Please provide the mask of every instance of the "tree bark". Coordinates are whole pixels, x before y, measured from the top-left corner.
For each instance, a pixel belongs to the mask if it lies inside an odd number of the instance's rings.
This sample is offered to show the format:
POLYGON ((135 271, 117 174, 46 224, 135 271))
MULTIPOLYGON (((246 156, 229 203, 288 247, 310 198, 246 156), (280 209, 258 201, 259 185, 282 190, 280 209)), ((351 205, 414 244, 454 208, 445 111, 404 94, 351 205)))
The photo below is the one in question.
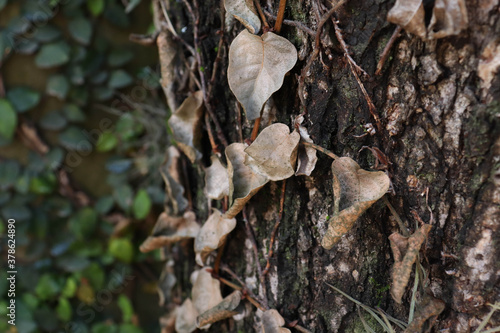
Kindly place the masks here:
MULTIPOLYGON (((396 27, 385 19, 394 2, 382 0, 351 0, 334 14, 353 59, 370 75, 361 79, 374 104, 380 123, 378 127, 336 37, 332 20, 325 24, 321 35, 320 56, 313 62, 305 81, 306 125, 314 142, 338 155, 351 157, 366 169, 375 168, 375 156, 364 146, 381 150, 390 162, 387 172, 392 182, 393 193, 385 195, 410 231, 423 223, 433 224, 433 228, 421 251, 421 262, 427 274, 425 293, 444 301, 446 307, 434 324, 431 332, 469 332, 475 329, 490 309, 487 304, 499 301, 500 172, 500 76, 496 73, 500 62, 500 17, 498 0, 467 1, 468 28, 459 35, 436 40, 424 40, 403 31, 394 44, 380 76, 374 74, 383 49, 396 27), (370 122, 376 133, 362 136, 370 122), (484 70, 492 74, 491 84, 486 84, 484 70)), ((295 321, 312 332, 363 332, 363 325, 354 303, 330 288, 327 282, 365 304, 382 309, 393 316, 408 322, 413 274, 401 305, 393 301, 388 290, 393 259, 388 238, 391 233, 399 231, 396 220, 382 199, 370 208, 336 246, 327 251, 320 246, 333 206, 331 159, 322 154, 311 177, 293 177, 287 180, 283 217, 277 233, 270 271, 265 278, 265 288, 261 287, 256 265, 265 266, 271 232, 278 217, 281 183, 269 183, 246 205, 247 217, 255 233, 259 258, 257 262, 240 213, 236 229, 230 234, 222 259, 261 299, 265 297, 271 308, 275 308, 289 321, 295 321)), ((280 33, 296 45, 300 60, 273 97, 276 121, 290 124, 290 118, 302 112, 298 89, 301 72, 314 50, 314 37, 293 26, 284 25, 280 33)), ((225 28, 223 49, 210 102, 229 142, 238 142, 236 101, 227 84, 227 56, 229 44, 243 27, 238 23, 225 28)), ((210 78, 220 34, 220 10, 217 1, 199 1, 200 51, 206 78, 210 78)), ((324 11, 316 0, 288 0, 285 18, 298 21, 315 31, 324 11)), ((208 332, 251 332, 258 327, 259 315, 251 305, 243 321, 223 321, 212 326, 208 332)), ((192 166, 190 188, 200 221, 204 221, 208 212, 203 194, 202 168, 192 166)), ((187 25, 188 31, 180 36, 191 44, 193 25, 183 4, 171 2, 177 15, 174 24, 178 29, 187 25)), ((189 286, 188 275, 178 269, 177 276, 183 286, 189 286)), ((244 121, 243 137, 250 137, 251 125, 244 121)), ((488 327, 500 326, 499 318, 494 316, 488 327)), ((209 160, 210 149, 207 145, 203 164, 209 160)), ((373 327, 379 325, 368 317, 362 316, 373 327)), ((279 3, 271 1, 276 12, 279 3)))

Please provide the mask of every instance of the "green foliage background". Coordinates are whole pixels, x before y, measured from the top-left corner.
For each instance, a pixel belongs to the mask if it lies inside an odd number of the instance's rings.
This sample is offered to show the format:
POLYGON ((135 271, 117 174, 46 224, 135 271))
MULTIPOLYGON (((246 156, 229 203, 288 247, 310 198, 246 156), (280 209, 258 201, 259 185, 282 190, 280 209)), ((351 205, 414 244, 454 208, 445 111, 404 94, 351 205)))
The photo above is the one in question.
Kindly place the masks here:
POLYGON ((165 127, 166 112, 159 91, 155 48, 135 45, 127 40, 131 32, 146 34, 152 32, 150 2, 135 0, 26 0, 20 1, 0 0, 0 204, 2 263, 0 278, 0 332, 62 332, 143 332, 157 329, 156 275, 150 273, 147 279, 143 276, 144 266, 155 258, 137 252, 138 244, 145 236, 144 220, 154 223, 156 210, 161 208, 165 196, 158 168, 162 162, 166 138, 165 127), (16 263, 16 328, 7 324, 8 287, 6 277, 8 237, 6 223, 8 219, 15 219, 16 263), (22 126, 34 129, 37 136, 26 141, 22 126), (39 140, 46 150, 33 146, 39 140))

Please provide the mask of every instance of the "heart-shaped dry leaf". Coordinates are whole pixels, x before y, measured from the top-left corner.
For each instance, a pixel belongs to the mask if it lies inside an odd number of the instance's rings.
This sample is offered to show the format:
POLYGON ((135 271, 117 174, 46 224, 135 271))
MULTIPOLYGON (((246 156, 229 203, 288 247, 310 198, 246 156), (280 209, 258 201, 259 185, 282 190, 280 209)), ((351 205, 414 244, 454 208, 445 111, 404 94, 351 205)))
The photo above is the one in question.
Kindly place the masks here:
POLYGON ((271 309, 264 312, 262 316, 262 333, 292 333, 289 329, 281 327, 285 325, 285 321, 276 309, 271 309))
POLYGON ((259 173, 274 181, 282 180, 291 177, 294 173, 297 156, 297 150, 300 137, 299 133, 295 131, 290 133, 288 126, 280 123, 276 123, 267 127, 259 134, 254 142, 244 150, 247 155, 245 158, 245 165, 251 168, 254 172, 259 173))
POLYGON ((434 4, 433 13, 429 27, 429 38, 441 38, 452 35, 456 35, 460 33, 460 31, 466 28, 468 24, 467 8, 464 0, 436 0, 434 4))
POLYGON ((425 224, 408 238, 396 233, 391 234, 389 238, 395 262, 392 273, 392 278, 391 295, 396 302, 400 304, 411 274, 412 267, 416 260, 421 246, 427 237, 433 226, 429 224, 425 224))
POLYGON ((229 52, 228 80, 230 88, 245 110, 247 119, 252 120, 259 118, 261 110, 264 104, 271 96, 276 91, 282 86, 285 74, 293 68, 297 60, 297 52, 293 44, 286 39, 268 31, 261 36, 252 35, 248 30, 243 30, 234 40, 231 44, 229 52))
POLYGON ((205 170, 205 193, 208 198, 216 200, 220 200, 225 196, 229 196, 229 180, 227 170, 227 168, 223 166, 218 157, 212 154, 211 159, 212 163, 210 167, 205 170))
POLYGON ((182 217, 174 217, 170 216, 164 212, 160 215, 150 236, 141 244, 140 249, 141 252, 148 252, 185 239, 195 238, 198 234, 200 230, 200 226, 196 221, 196 217, 194 213, 188 210, 182 217))
POLYGON ((253 34, 259 33, 261 27, 261 23, 256 11, 252 0, 225 0, 224 3, 225 8, 228 14, 232 15, 238 20, 253 34))
POLYGON ((426 37, 425 17, 425 13, 423 5, 422 0, 396 0, 395 4, 389 12, 387 18, 388 21, 402 26, 405 30, 422 38, 426 37))
POLYGON ((208 310, 201 314, 197 318, 197 327, 200 328, 210 325, 218 321, 226 319, 241 313, 245 310, 243 306, 239 306, 241 302, 242 297, 242 293, 239 291, 235 291, 226 297, 218 304, 214 307, 208 310))
POLYGON ((227 236, 236 226, 236 218, 227 218, 221 214, 221 212, 214 208, 212 213, 202 227, 195 239, 194 248, 196 255, 196 261, 200 266, 204 266, 205 260, 210 253, 220 247, 224 242, 227 236))
MULTIPOLYGON (((295 174, 296 176, 303 175, 310 176, 310 175, 314 169, 317 162, 317 150, 311 147, 306 147, 300 144, 298 148, 297 161, 297 166, 295 174)), ((310 137, 308 132, 306 128, 301 125, 304 119, 304 116, 298 116, 295 120, 295 125, 300 135, 300 141, 303 142, 314 143, 310 137)))
POLYGON ((171 145, 167 150, 165 163, 160 167, 160 172, 165 183, 166 199, 166 210, 169 214, 176 215, 180 214, 187 208, 188 202, 184 197, 184 190, 180 180, 181 178, 179 173, 180 167, 179 162, 180 154, 177 148, 171 145))
POLYGON ((192 297, 194 306, 199 315, 214 307, 218 305, 223 299, 221 293, 220 286, 220 282, 216 279, 213 278, 211 274, 208 270, 208 268, 203 268, 192 275, 191 279, 194 280, 192 290, 192 297))
POLYGON ((203 95, 202 91, 198 91, 186 98, 186 99, 170 118, 168 122, 178 146, 186 155, 192 163, 201 158, 202 154, 200 152, 201 129, 203 112, 203 95))
POLYGON ((175 324, 175 329, 177 333, 191 333, 197 329, 196 324, 196 320, 198 313, 192 301, 188 297, 184 302, 177 310, 177 314, 175 324))
POLYGON ((267 177, 256 173, 250 168, 244 164, 245 158, 247 155, 244 150, 247 146, 241 143, 233 143, 226 148, 225 152, 228 164, 229 188, 229 197, 231 206, 225 214, 226 218, 233 218, 240 212, 253 195, 269 181, 267 177))
POLYGON ((386 193, 390 185, 390 181, 387 175, 383 171, 371 172, 361 169, 355 161, 348 157, 343 157, 336 160, 332 163, 334 199, 334 215, 329 221, 329 226, 325 235, 322 240, 322 246, 327 249, 331 248, 339 241, 341 237, 351 229, 359 216, 386 193))

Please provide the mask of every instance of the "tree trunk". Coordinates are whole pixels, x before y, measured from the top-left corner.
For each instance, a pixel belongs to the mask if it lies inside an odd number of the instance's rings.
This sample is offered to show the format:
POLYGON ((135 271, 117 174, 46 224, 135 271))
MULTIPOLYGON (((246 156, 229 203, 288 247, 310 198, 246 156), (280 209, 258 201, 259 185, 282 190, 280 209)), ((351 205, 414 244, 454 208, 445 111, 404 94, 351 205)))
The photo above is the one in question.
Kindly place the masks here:
MULTIPOLYGON (((363 147, 378 148, 389 160, 387 172, 392 182, 393 193, 385 195, 411 233, 425 222, 434 226, 421 249, 421 261, 427 275, 426 288, 418 295, 418 305, 425 293, 445 302, 446 307, 434 323, 432 332, 472 332, 491 309, 487 304, 499 301, 500 169, 500 77, 496 72, 500 65, 500 18, 498 1, 467 1, 468 27, 458 35, 435 40, 423 40, 402 30, 391 49, 380 76, 374 74, 383 49, 397 26, 386 21, 387 13, 394 2, 382 0, 352 0, 340 7, 334 15, 352 57, 370 76, 361 80, 374 103, 380 126, 375 119, 345 57, 330 19, 323 26, 319 54, 304 78, 302 72, 315 49, 315 37, 293 26, 284 25, 280 34, 290 40, 298 50, 300 60, 285 80, 283 86, 273 97, 276 121, 291 125, 290 118, 303 112, 298 87, 304 79, 305 105, 308 112, 304 123, 315 143, 341 156, 353 157, 364 169, 374 169, 376 156, 363 147), (368 127, 375 131, 362 137, 368 127)), ((408 322, 413 274, 401 304, 394 303, 389 293, 390 273, 394 262, 388 238, 394 232, 400 232, 395 218, 382 199, 369 209, 331 251, 320 246, 333 208, 331 158, 321 154, 311 177, 299 176, 287 179, 283 216, 276 237, 270 271, 262 288, 256 264, 265 267, 272 230, 278 216, 282 182, 268 184, 247 204, 246 213, 257 239, 258 263, 241 214, 236 229, 229 235, 222 259, 262 299, 266 297, 269 307, 277 309, 288 322, 296 321, 311 332, 363 332, 363 320, 378 332, 382 328, 365 313, 360 316, 354 303, 331 288, 328 284, 333 285, 364 304, 381 309, 404 322, 408 322)), ((236 23, 226 28, 220 62, 210 102, 229 142, 238 142, 236 101, 227 84, 228 46, 243 26, 236 23)), ((201 66, 209 81, 219 39, 220 11, 216 1, 199 1, 201 66)), ((285 18, 301 22, 315 32, 325 10, 316 0, 288 0, 285 18)), ((208 212, 203 194, 202 167, 189 167, 190 189, 199 221, 204 221, 208 212)), ((251 305, 243 321, 223 321, 212 326, 208 332, 252 332, 258 327, 259 315, 251 305)), ((187 26, 189 31, 180 35, 192 44, 193 24, 182 2, 171 2, 170 8, 177 31, 187 26)), ((189 272, 181 272, 179 263, 176 273, 185 297, 189 295, 189 272)), ((251 126, 242 113, 244 138, 250 137, 251 126)), ((202 164, 207 164, 210 148, 207 144, 202 164)), ((500 325, 498 317, 493 316, 488 327, 500 325)), ((276 15, 278 1, 266 1, 273 4, 276 15)), ((177 90, 177 97, 181 103, 184 95, 177 90)), ((231 290, 225 287, 223 291, 226 296, 231 290)))

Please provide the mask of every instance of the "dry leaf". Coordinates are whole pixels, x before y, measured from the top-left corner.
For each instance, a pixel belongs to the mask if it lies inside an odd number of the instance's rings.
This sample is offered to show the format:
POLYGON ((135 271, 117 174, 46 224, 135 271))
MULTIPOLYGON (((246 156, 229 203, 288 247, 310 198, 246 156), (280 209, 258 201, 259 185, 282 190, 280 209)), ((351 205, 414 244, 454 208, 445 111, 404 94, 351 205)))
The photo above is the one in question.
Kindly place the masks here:
POLYGON ((405 30, 422 38, 426 37, 425 17, 425 13, 423 5, 422 0, 396 0, 395 4, 389 12, 387 18, 389 22, 402 26, 405 30))
POLYGON ((467 8, 464 0, 436 0, 434 4, 433 13, 428 30, 429 34, 429 38, 441 38, 452 35, 458 35, 460 31, 466 28, 468 24, 467 8))
POLYGON ((167 150, 165 163, 160 167, 160 172, 165 183, 166 198, 167 200, 166 205, 166 209, 170 214, 175 215, 181 214, 188 206, 188 202, 184 197, 184 189, 180 182, 181 177, 179 172, 180 168, 179 162, 180 154, 177 148, 171 145, 167 150))
MULTIPOLYGON (((311 147, 306 147, 300 144, 298 148, 297 162, 297 166, 295 174, 296 176, 303 175, 310 176, 310 175, 314 169, 317 162, 317 150, 311 147)), ((298 116, 295 120, 295 127, 297 128, 300 135, 300 141, 303 142, 314 143, 310 137, 306 128, 301 125, 304 119, 304 116, 298 116)))
POLYGON ((227 13, 232 15, 239 21, 253 34, 259 33, 261 27, 261 23, 256 11, 252 0, 225 0, 224 5, 227 13))
POLYGON ((291 177, 294 173, 297 156, 297 147, 301 136, 295 131, 290 133, 288 126, 280 123, 276 123, 267 127, 260 133, 252 144, 244 150, 246 154, 244 163, 255 172, 263 175, 273 181, 282 180, 291 177))
POLYGON ((262 333, 292 333, 289 329, 281 327, 286 324, 282 316, 275 309, 271 309, 264 312, 262 316, 262 333))
POLYGON ((174 217, 170 216, 164 212, 160 215, 150 236, 141 244, 140 249, 141 252, 148 252, 185 239, 195 238, 198 234, 200 230, 200 226, 196 221, 196 217, 194 213, 188 210, 182 217, 174 217))
POLYGON ((205 170, 205 193, 208 198, 216 200, 220 200, 225 196, 229 196, 229 180, 227 170, 227 168, 223 166, 218 157, 212 154, 211 159, 212 163, 210 167, 205 170))
POLYGON ((285 74, 293 68, 297 60, 297 52, 293 44, 286 39, 268 31, 261 36, 252 35, 248 30, 243 30, 234 40, 231 44, 229 52, 228 81, 232 91, 245 110, 247 119, 252 120, 260 117, 261 110, 264 104, 271 96, 276 91, 282 86, 285 74))
POLYGON ((166 262, 157 285, 157 289, 159 297, 159 305, 162 306, 170 303, 171 297, 171 288, 175 285, 177 280, 174 274, 174 261, 171 259, 166 262))
POLYGON ((233 316, 239 314, 244 311, 244 307, 240 306, 242 295, 241 291, 235 291, 226 297, 218 304, 214 307, 208 310, 201 314, 197 318, 197 328, 205 327, 206 325, 210 325, 216 322, 233 316))
POLYGON ((176 332, 175 327, 176 320, 178 308, 177 304, 171 311, 164 315, 159 318, 159 321, 161 329, 160 333, 174 333, 176 332))
POLYGON ((168 122, 178 146, 186 155, 192 163, 201 158, 202 154, 200 152, 201 129, 203 112, 203 91, 198 91, 186 98, 186 99, 170 118, 168 122))
POLYGON ((254 194, 268 182, 268 178, 262 175, 256 173, 250 168, 244 164, 246 154, 245 151, 246 145, 241 143, 233 143, 226 148, 225 152, 228 164, 229 188, 229 197, 231 206, 225 214, 226 218, 231 218, 235 217, 254 194))
POLYGON ((500 40, 493 40, 485 47, 481 55, 481 58, 479 62, 477 71, 478 75, 481 79, 481 88, 485 89, 489 89, 491 87, 492 83, 500 69, 500 44, 498 44, 500 40))
POLYGON ((421 246, 427 237, 428 233, 432 229, 432 225, 428 224, 425 224, 408 238, 396 233, 391 234, 389 238, 395 262, 392 272, 392 278, 391 295, 396 302, 400 304, 411 274, 412 267, 416 260, 421 246))
POLYGON ((384 195, 389 188, 390 181, 387 175, 383 171, 371 172, 361 169, 355 161, 347 157, 343 157, 336 160, 332 163, 334 199, 334 215, 329 221, 329 227, 322 241, 322 246, 327 249, 331 248, 339 241, 341 237, 351 229, 358 218, 363 213, 374 203, 384 195))
POLYGON ((212 277, 211 273, 210 273, 206 267, 192 274, 191 280, 193 280, 192 297, 194 306, 199 315, 214 307, 218 305, 223 299, 221 293, 220 286, 220 282, 212 277))
POLYGON ((197 329, 196 324, 196 320, 198 313, 195 307, 193 302, 188 297, 184 302, 178 309, 175 324, 175 329, 177 333, 191 333, 197 329))
POLYGON ((202 227, 195 239, 194 248, 196 255, 196 261, 200 266, 204 266, 205 260, 210 253, 215 250, 223 244, 227 236, 236 226, 236 218, 227 218, 221 214, 221 212, 214 208, 212 213, 202 227))
POLYGON ((417 307, 414 318, 403 333, 407 333, 428 332, 432 326, 434 321, 445 308, 445 303, 441 300, 440 300, 428 295, 425 295, 421 303, 417 305, 417 307), (428 323, 428 325, 425 325, 427 328, 424 332, 424 324, 428 323))

